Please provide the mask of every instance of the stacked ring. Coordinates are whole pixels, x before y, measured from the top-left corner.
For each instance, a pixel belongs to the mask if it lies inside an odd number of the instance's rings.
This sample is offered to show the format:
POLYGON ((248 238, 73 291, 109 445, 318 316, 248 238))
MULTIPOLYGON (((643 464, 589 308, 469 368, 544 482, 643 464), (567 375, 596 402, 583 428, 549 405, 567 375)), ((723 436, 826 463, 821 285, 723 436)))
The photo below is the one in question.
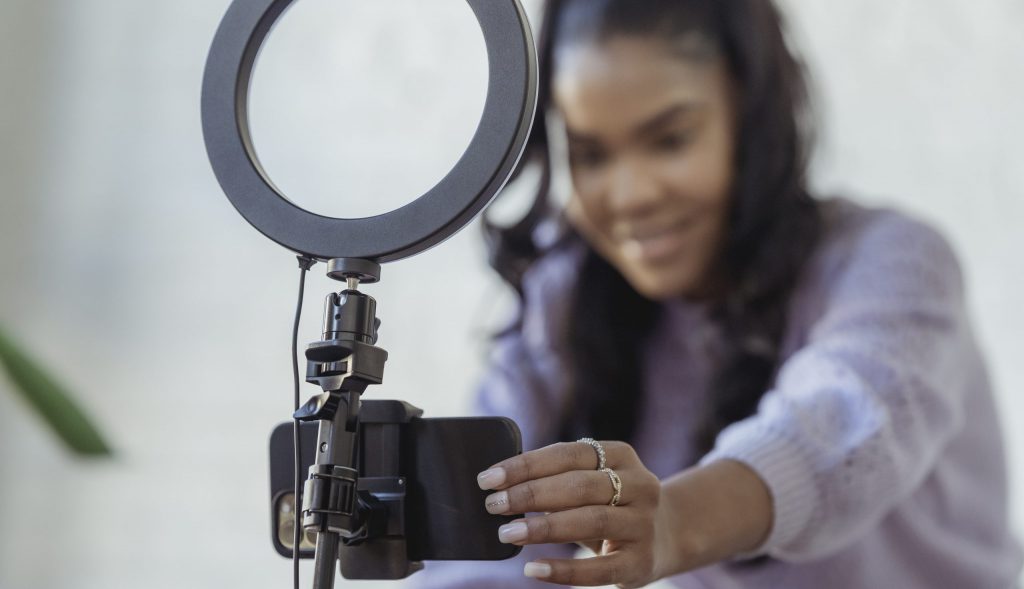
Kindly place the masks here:
POLYGON ((598 465, 596 470, 603 470, 607 468, 606 459, 606 455, 604 447, 597 441, 592 438, 586 437, 578 440, 577 442, 587 444, 593 447, 597 454, 598 460, 598 465))
POLYGON ((608 505, 611 506, 618 506, 621 499, 623 485, 620 476, 612 469, 607 467, 606 457, 606 453, 602 444, 592 438, 586 437, 578 440, 577 442, 587 444, 593 447, 597 454, 598 462, 597 470, 607 474, 612 484, 614 493, 612 498, 608 505))
POLYGON ((600 470, 608 475, 614 490, 614 494, 608 505, 611 506, 618 506, 621 499, 622 489, 622 484, 621 479, 615 471, 609 468, 604 468, 600 470))

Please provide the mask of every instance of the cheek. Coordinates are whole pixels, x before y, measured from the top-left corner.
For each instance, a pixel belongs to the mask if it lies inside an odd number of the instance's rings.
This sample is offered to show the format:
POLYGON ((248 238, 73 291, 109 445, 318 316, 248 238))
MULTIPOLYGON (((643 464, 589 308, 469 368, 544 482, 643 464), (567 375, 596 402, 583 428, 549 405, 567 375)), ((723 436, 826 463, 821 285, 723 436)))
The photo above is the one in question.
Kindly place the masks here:
POLYGON ((613 242, 611 234, 611 228, 613 221, 609 211, 597 200, 581 198, 577 189, 567 204, 566 215, 569 222, 597 251, 608 257, 612 254, 613 242))
POLYGON ((703 210, 728 208, 731 197, 735 167, 731 141, 713 134, 687 154, 669 163, 663 171, 663 175, 671 185, 672 192, 692 206, 703 210))
POLYGON ((598 169, 591 169, 581 170, 577 167, 570 167, 570 177, 572 182, 574 198, 586 202, 586 212, 592 216, 596 216, 607 213, 601 213, 597 204, 606 187, 606 174, 598 169))
POLYGON ((693 157, 685 165, 679 167, 674 178, 676 193, 686 210, 697 219, 685 259, 680 259, 679 270, 690 276, 690 280, 699 280, 710 271, 726 233, 734 183, 734 168, 731 158, 716 157, 693 157))

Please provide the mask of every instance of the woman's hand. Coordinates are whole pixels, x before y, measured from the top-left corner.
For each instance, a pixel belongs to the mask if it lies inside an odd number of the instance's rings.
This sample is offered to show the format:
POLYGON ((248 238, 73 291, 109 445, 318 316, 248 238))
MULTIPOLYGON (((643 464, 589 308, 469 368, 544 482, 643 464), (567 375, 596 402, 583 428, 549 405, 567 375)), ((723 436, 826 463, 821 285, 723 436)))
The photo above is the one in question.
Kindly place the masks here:
POLYGON ((494 514, 541 512, 546 513, 507 524, 498 531, 501 541, 517 545, 577 542, 595 551, 596 558, 574 560, 552 559, 526 564, 525 574, 551 583, 582 586, 617 585, 624 588, 642 587, 662 577, 674 567, 668 563, 677 552, 672 546, 674 533, 668 527, 673 519, 663 512, 662 485, 658 478, 646 469, 631 446, 621 442, 602 442, 606 455, 607 467, 615 471, 621 480, 621 498, 616 506, 610 505, 616 491, 610 475, 597 469, 598 457, 594 448, 584 442, 556 444, 505 460, 479 475, 478 482, 482 489, 496 491, 485 499, 486 510, 494 514))

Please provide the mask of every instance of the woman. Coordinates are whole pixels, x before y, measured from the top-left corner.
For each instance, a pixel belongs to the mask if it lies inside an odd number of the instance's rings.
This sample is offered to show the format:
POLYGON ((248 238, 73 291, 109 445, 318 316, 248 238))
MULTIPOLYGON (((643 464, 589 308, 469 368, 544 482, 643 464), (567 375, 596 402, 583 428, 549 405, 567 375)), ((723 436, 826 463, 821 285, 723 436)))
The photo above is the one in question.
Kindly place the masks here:
POLYGON ((553 127, 538 119, 525 158, 543 171, 537 202, 520 225, 491 231, 493 264, 523 297, 521 321, 497 340, 493 367, 479 395, 480 411, 515 417, 530 451, 480 474, 488 512, 533 514, 500 529, 501 540, 525 547, 518 561, 484 565, 429 565, 418 582, 429 586, 522 587, 537 582, 638 587, 665 577, 680 587, 1010 588, 1020 572, 1021 554, 1007 527, 1005 464, 986 373, 965 314, 959 268, 946 242, 935 231, 898 213, 866 209, 843 200, 815 200, 805 188, 806 112, 801 70, 784 43, 778 15, 768 0, 554 0, 546 5, 541 38, 541 111, 563 121, 573 193, 562 210, 550 203, 553 127), (572 560, 572 542, 592 549, 595 558, 572 560), (586 435, 602 442, 570 442, 586 435))

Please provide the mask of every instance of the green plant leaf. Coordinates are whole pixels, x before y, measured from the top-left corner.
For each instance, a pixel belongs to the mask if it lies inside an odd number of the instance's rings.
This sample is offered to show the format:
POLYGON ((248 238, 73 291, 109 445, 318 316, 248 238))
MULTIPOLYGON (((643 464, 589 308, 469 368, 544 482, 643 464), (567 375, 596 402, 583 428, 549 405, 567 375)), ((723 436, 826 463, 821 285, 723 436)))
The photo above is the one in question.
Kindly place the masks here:
POLYGON ((105 440, 83 411, 71 398, 64 388, 46 373, 24 353, 0 330, 0 362, 6 370, 14 386, 52 429, 74 453, 85 456, 108 456, 113 453, 105 440))

